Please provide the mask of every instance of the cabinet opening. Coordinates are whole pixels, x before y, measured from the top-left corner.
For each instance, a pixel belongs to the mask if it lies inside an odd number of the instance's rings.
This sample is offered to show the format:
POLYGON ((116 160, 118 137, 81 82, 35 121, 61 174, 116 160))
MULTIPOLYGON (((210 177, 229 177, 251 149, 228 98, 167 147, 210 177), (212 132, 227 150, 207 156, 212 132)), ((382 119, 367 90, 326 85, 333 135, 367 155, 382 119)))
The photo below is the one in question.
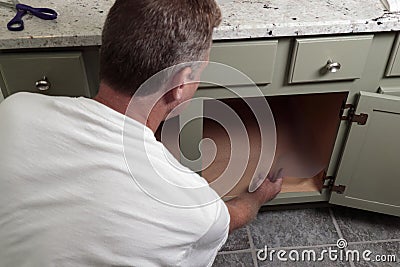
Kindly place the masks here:
MULTIPOLYGON (((275 171, 282 168, 283 184, 281 193, 296 192, 321 192, 340 123, 340 115, 342 106, 347 97, 348 92, 340 92, 336 93, 309 94, 299 95, 273 96, 266 97, 274 117, 276 128, 276 150, 271 170, 275 171)), ((226 130, 217 122, 207 118, 203 118, 203 138, 209 138, 213 140, 215 145, 210 146, 206 143, 201 145, 203 168, 202 175, 208 182, 212 182, 220 176, 227 167, 231 154, 231 148, 230 139, 226 130), (211 153, 209 149, 216 149, 216 153, 211 153)), ((255 117, 251 110, 243 99, 234 98, 220 100, 234 110, 244 124, 249 139, 250 151, 249 159, 243 158, 248 164, 240 180, 236 185, 224 198, 228 198, 236 196, 242 192, 247 191, 248 186, 255 172, 260 156, 260 142, 261 138, 259 126, 255 117)), ((209 105, 208 100, 204 100, 203 111, 206 115, 209 105)))

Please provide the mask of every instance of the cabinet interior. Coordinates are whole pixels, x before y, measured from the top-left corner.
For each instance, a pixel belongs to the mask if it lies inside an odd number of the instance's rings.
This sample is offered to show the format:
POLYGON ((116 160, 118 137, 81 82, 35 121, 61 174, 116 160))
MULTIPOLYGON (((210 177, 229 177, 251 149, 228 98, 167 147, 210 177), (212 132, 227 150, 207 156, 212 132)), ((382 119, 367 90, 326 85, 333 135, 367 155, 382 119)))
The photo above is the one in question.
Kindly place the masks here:
MULTIPOLYGON (((265 97, 271 109, 275 121, 276 133, 276 149, 271 169, 273 173, 282 168, 283 183, 281 193, 312 192, 321 192, 336 138, 340 122, 341 110, 348 96, 347 92, 307 94, 276 96, 269 96, 265 97)), ((201 175, 210 183, 219 177, 227 167, 231 156, 231 143, 227 132, 222 125, 211 119, 203 118, 203 139, 212 139, 215 145, 210 146, 208 142, 200 143, 203 166, 201 175), (215 154, 210 150, 216 150, 215 154)), ((218 99, 228 106, 237 114, 244 125, 249 139, 250 151, 249 158, 243 156, 243 161, 247 161, 247 166, 240 180, 232 190, 226 194, 224 198, 231 198, 247 190, 250 182, 254 176, 261 152, 260 145, 261 136, 259 126, 252 111, 248 106, 245 100, 238 98, 218 99)), ((178 138, 179 128, 179 118, 175 117, 167 121, 176 131, 171 132, 173 136, 163 136, 163 143, 174 156, 180 161, 181 157, 178 138)), ((209 111, 212 100, 204 100, 203 115, 212 117, 209 111)), ((164 125, 161 125, 156 133, 157 140, 161 140, 161 131, 164 125)), ((199 144, 192 144, 191 147, 197 148, 199 144)))
MULTIPOLYGON (((335 93, 313 94, 278 96, 266 96, 275 120, 277 137, 276 150, 271 170, 277 170, 282 168, 283 184, 281 193, 296 192, 313 192, 322 190, 325 175, 333 149, 340 122, 340 115, 342 106, 347 97, 347 93, 335 93)), ((210 182, 218 178, 228 165, 231 152, 231 146, 229 137, 223 126, 213 120, 203 118, 203 138, 209 138, 213 140, 217 149, 216 153, 209 153, 208 149, 213 149, 208 145, 201 145, 203 164, 202 176, 210 182), (214 160, 207 159, 210 154, 214 160)), ((249 184, 255 172, 260 155, 260 142, 261 138, 259 126, 251 110, 243 99, 233 98, 229 99, 220 99, 237 113, 244 124, 249 138, 250 148, 250 155, 246 169, 238 184, 224 197, 233 197, 247 190, 249 184)), ((207 113, 208 104, 206 99, 204 103, 204 113, 207 113)))

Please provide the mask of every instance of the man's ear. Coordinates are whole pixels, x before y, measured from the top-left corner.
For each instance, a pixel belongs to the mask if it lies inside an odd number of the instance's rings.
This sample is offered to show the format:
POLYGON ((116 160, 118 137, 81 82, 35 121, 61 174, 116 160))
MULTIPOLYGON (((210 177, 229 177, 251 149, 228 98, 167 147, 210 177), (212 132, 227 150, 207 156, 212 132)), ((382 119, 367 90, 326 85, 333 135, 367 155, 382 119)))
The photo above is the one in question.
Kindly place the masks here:
POLYGON ((185 89, 189 84, 191 80, 190 78, 192 73, 192 68, 188 67, 185 67, 177 73, 175 75, 173 79, 173 83, 174 87, 171 91, 173 97, 175 101, 181 102, 184 100, 186 100, 185 89))

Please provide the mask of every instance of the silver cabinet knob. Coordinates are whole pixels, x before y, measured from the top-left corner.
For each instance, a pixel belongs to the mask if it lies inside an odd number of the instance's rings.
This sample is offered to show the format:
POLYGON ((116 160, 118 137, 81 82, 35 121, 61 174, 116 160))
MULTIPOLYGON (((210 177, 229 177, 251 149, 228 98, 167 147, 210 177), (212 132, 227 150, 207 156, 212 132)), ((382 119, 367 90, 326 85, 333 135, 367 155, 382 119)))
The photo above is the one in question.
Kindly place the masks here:
POLYGON ((328 72, 335 73, 341 69, 341 64, 337 62, 333 62, 332 60, 328 60, 326 65, 325 67, 328 72))
POLYGON ((46 91, 50 89, 51 88, 51 84, 48 80, 46 76, 45 76, 40 80, 38 80, 35 84, 36 88, 40 91, 46 91))

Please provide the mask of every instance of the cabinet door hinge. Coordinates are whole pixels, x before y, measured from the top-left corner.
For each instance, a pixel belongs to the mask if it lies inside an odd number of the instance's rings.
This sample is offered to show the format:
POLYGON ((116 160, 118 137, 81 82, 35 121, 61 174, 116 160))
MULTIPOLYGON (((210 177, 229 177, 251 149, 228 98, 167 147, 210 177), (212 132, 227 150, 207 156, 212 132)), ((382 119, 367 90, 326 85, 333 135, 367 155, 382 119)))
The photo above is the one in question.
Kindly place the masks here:
POLYGON ((334 192, 338 193, 339 194, 343 194, 345 192, 346 186, 340 185, 333 185, 331 191, 334 192))
POLYGON ((368 119, 368 114, 362 113, 358 114, 360 115, 355 114, 355 107, 351 104, 345 104, 341 111, 341 120, 346 120, 350 122, 355 122, 359 125, 365 125, 368 119), (348 111, 347 115, 343 115, 345 109, 348 109, 348 111))
POLYGON ((336 185, 334 184, 335 180, 335 178, 331 176, 328 176, 324 179, 327 180, 328 180, 328 182, 327 184, 323 186, 323 188, 327 188, 331 190, 333 192, 335 192, 339 194, 343 194, 346 188, 346 186, 340 185, 336 185))

